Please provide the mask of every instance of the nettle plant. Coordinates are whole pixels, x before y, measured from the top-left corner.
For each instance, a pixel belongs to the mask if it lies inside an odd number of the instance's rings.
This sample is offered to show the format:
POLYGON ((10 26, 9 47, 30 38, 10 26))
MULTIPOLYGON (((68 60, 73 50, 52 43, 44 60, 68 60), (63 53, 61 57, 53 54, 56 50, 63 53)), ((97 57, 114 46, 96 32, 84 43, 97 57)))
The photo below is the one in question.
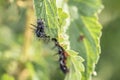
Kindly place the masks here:
MULTIPOLYGON (((45 32, 44 30, 45 36, 49 35, 49 41, 54 41, 55 45, 58 49, 58 54, 59 58, 58 63, 60 66, 60 68, 56 69, 55 70, 49 67, 45 67, 43 68, 49 71, 44 71, 44 73, 43 75, 47 78, 42 78, 40 79, 48 80, 52 79, 50 80, 63 80, 61 79, 68 80, 91 80, 92 75, 95 71, 95 67, 100 55, 100 41, 101 31, 102 27, 98 21, 98 14, 102 9, 101 0, 33 0, 34 4, 34 8, 36 15, 36 20, 39 19, 40 19, 44 20, 45 28, 45 32), (61 69, 64 73, 59 72, 59 69, 61 69)), ((51 61, 51 65, 55 66, 57 65, 52 62, 51 61)), ((37 33, 39 38, 39 31, 37 33)), ((52 56, 53 59, 56 56, 52 56)), ((44 65, 46 64, 41 64, 44 65)))

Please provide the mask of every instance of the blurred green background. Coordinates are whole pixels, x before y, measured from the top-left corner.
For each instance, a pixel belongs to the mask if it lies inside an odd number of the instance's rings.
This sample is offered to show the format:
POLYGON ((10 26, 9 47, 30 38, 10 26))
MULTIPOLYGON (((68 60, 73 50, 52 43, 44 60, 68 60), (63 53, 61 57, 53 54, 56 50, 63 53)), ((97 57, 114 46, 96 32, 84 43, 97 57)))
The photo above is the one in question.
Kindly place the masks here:
MULTIPOLYGON (((58 76, 60 80, 62 80, 58 75, 54 76, 55 73, 56 75, 55 69, 58 69, 59 66, 53 66, 53 64, 51 64, 47 63, 51 61, 51 63, 57 64, 56 59, 57 61, 57 58, 53 59, 47 56, 54 56, 49 54, 50 50, 46 49, 49 51, 43 50, 47 47, 41 48, 42 43, 37 41, 34 36, 31 29, 30 29, 32 22, 34 25, 35 21, 32 1, 30 0, 24 1, 26 0, 0 0, 0 80, 33 80, 38 78, 41 80, 49 80, 48 77, 44 77, 47 75, 53 80, 53 79, 57 80, 58 76), (43 54, 38 54, 40 53, 45 53, 43 54), (42 64, 46 65, 48 66, 42 66, 44 65, 42 64), (15 77, 13 79, 12 75, 13 76, 15 77), (47 67, 47 71, 46 68, 43 67, 47 67), (51 74, 52 76, 48 75, 51 74), (46 73, 46 74, 43 73, 47 72, 46 73)), ((120 26, 120 4, 120 0, 103 0, 104 9, 103 10, 99 16, 99 20, 100 22, 103 26, 103 31, 101 39, 101 56, 99 61, 96 67, 97 74, 98 75, 93 77, 93 80, 120 80, 120 75, 119 77, 120 69, 120 63, 119 65, 120 57, 120 26)), ((57 73, 58 74, 63 76, 65 76, 60 73, 62 72, 57 73)))
POLYGON ((100 19, 99 19, 101 23, 103 26, 101 41, 101 56, 96 68, 97 73, 98 72, 96 77, 94 77, 94 80, 120 80, 120 63, 119 65, 120 57, 120 41, 119 43, 120 39, 120 8, 119 10, 120 6, 120 0, 103 0, 104 9, 103 10, 99 16, 100 19))

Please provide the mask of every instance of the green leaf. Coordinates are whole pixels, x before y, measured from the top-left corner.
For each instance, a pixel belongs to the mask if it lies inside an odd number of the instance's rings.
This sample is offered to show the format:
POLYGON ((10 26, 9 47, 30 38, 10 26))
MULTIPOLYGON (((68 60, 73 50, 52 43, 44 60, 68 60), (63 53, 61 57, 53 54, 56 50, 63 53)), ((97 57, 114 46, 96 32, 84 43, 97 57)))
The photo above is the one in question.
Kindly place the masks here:
POLYGON ((76 51, 78 51, 80 56, 82 56, 85 60, 84 64, 85 66, 85 71, 82 75, 82 80, 91 80, 91 76, 95 68, 95 64, 96 64, 99 58, 100 50, 100 42, 99 42, 101 34, 101 30, 102 28, 99 22, 98 21, 97 14, 100 9, 101 11, 101 5, 100 0, 73 0, 75 1, 69 0, 68 2, 70 15, 72 20, 71 19, 71 23, 68 31, 70 42, 71 48, 76 51), (75 13, 77 14, 73 14, 73 12, 75 13), (74 30, 74 34, 73 32, 74 30))
POLYGON ((81 72, 85 71, 84 70, 84 65, 81 63, 85 60, 81 57, 77 55, 79 54, 72 50, 67 50, 67 51, 69 54, 69 58, 67 63, 68 63, 69 68, 69 72, 66 77, 65 80, 81 80, 82 76, 81 77, 81 72))
POLYGON ((66 74, 65 80, 90 80, 91 78, 91 76, 95 68, 95 64, 96 64, 99 57, 100 49, 99 39, 101 35, 101 28, 102 28, 98 21, 97 14, 100 9, 101 11, 101 4, 100 0, 74 0, 62 1, 59 4, 63 3, 62 6, 63 7, 57 8, 56 4, 56 0, 34 0, 35 7, 36 13, 37 18, 41 18, 45 20, 45 24, 47 27, 48 31, 46 30, 48 35, 49 34, 52 38, 53 37, 57 38, 60 44, 65 50, 68 54, 67 65, 70 71, 67 75, 66 74), (84 61, 83 58, 85 59, 84 65, 81 63, 84 61), (66 33, 67 29, 68 31, 68 36, 66 33), (85 72, 83 72, 84 70, 84 66, 85 66, 85 72), (78 54, 79 51, 79 56, 78 54))
POLYGON ((53 37, 57 38, 60 44, 64 44, 63 48, 68 51, 66 52, 69 54, 68 58, 69 56, 68 61, 68 67, 70 71, 66 76, 65 80, 79 80, 83 77, 80 76, 82 71, 84 71, 83 63, 82 65, 83 59, 79 56, 78 56, 77 52, 75 52, 69 49, 69 45, 68 45, 69 43, 68 38, 66 33, 68 26, 66 22, 66 19, 69 18, 67 14, 68 13, 66 13, 61 9, 63 8, 57 8, 56 5, 56 0, 34 0, 35 7, 37 18, 41 18, 46 20, 45 21, 48 27, 46 28, 49 28, 49 32, 47 33, 49 33, 51 37, 53 37))

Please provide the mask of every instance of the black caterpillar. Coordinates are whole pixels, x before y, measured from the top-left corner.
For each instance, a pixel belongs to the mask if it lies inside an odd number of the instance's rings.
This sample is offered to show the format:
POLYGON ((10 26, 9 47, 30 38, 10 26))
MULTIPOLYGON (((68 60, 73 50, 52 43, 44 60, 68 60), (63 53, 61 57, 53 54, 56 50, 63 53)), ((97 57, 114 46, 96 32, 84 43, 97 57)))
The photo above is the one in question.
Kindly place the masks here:
POLYGON ((47 36, 45 32, 45 27, 44 23, 42 19, 38 19, 37 22, 37 26, 32 24, 35 28, 34 31, 35 29, 35 33, 36 37, 45 39, 48 38, 49 40, 50 36, 47 36))
POLYGON ((58 53, 60 57, 59 58, 60 65, 60 69, 65 73, 69 72, 69 70, 66 65, 66 60, 68 55, 63 48, 63 46, 62 48, 56 38, 52 38, 52 41, 54 41, 55 45, 58 49, 58 53))

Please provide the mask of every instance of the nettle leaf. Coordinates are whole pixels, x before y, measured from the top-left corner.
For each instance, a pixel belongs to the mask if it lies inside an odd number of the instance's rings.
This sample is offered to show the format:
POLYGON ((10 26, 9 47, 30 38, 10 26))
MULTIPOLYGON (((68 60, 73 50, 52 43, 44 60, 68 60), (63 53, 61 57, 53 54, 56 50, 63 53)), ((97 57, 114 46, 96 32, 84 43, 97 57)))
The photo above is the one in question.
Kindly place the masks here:
POLYGON ((34 0, 35 7, 36 13, 37 18, 41 18, 46 20, 45 21, 48 27, 46 27, 50 30, 48 32, 50 35, 50 37, 54 37, 58 39, 59 42, 64 49, 67 50, 68 55, 69 53, 68 63, 68 67, 70 70, 70 71, 66 76, 65 80, 79 80, 83 77, 79 76, 81 75, 81 71, 84 71, 83 63, 82 65, 83 59, 79 56, 78 56, 77 52, 73 51, 69 49, 69 45, 67 44, 69 44, 68 37, 66 33, 68 26, 67 24, 66 26, 66 18, 68 18, 67 12, 66 14, 62 9, 63 8, 57 8, 55 4, 55 0, 34 0))
POLYGON ((67 50, 67 51, 69 54, 68 62, 67 62, 69 67, 69 71, 70 71, 67 75, 65 79, 66 80, 81 80, 82 76, 81 77, 81 72, 85 71, 84 70, 84 65, 82 63, 84 60, 82 57, 78 56, 78 53, 72 50, 67 50))
POLYGON ((102 28, 98 21, 97 14, 101 7, 101 3, 100 0, 71 0, 65 1, 61 0, 61 2, 64 7, 65 4, 65 7, 57 8, 56 4, 56 0, 34 0, 35 7, 36 13, 37 18, 41 18, 45 20, 45 26, 46 24, 48 30, 46 30, 50 37, 54 37, 57 38, 62 47, 65 49, 68 54, 67 65, 69 69, 70 70, 68 74, 66 74, 65 80, 90 80, 91 78, 91 76, 95 68, 95 64, 96 64, 99 57, 100 51, 100 46, 99 42, 101 34, 101 28, 102 28), (68 31, 68 34, 66 34, 66 31, 68 31), (84 60, 84 66, 82 62, 83 62, 84 60), (67 9, 66 7, 67 5, 67 9), (79 55, 78 53, 79 51, 79 55), (84 71, 85 69, 85 73, 84 71))
POLYGON ((94 71, 95 67, 95 65, 97 62, 99 58, 100 50, 100 42, 99 42, 101 34, 101 30, 102 28, 99 22, 98 21, 97 14, 98 10, 101 10, 101 4, 100 0, 76 0, 72 1, 74 0, 69 0, 68 2, 69 10, 71 18, 71 23, 68 31, 70 43, 71 48, 76 51, 78 51, 80 56, 82 56, 85 60, 84 64, 85 66, 85 71, 82 75, 82 80, 91 80, 91 76, 94 71), (73 14, 73 12, 75 13, 77 14, 73 14))

